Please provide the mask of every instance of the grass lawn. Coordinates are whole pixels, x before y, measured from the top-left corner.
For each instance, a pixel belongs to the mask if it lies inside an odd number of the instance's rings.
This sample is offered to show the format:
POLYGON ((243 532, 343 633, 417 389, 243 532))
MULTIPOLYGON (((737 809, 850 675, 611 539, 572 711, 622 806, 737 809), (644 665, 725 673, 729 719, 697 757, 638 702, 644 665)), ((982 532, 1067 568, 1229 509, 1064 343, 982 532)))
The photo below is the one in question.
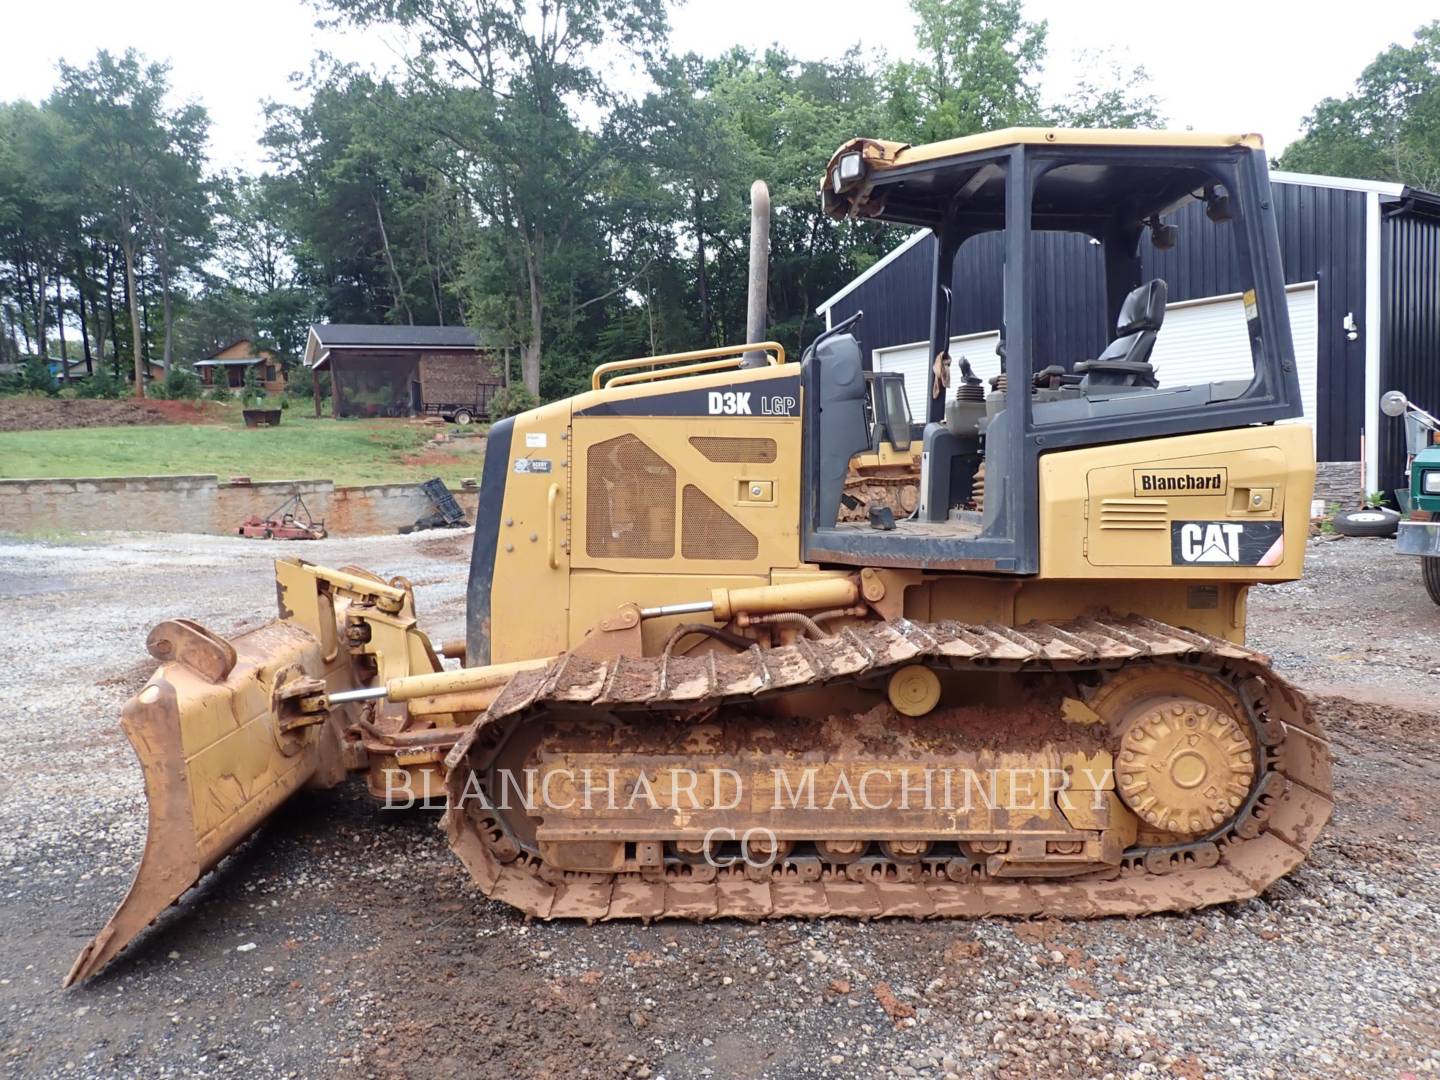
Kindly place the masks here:
POLYGON ((0 478, 94 477, 166 474, 216 474, 222 479, 241 474, 256 480, 332 479, 339 485, 423 480, 438 475, 452 482, 463 476, 478 475, 483 457, 470 448, 478 449, 479 439, 456 440, 454 449, 421 447, 440 429, 399 420, 343 421, 306 416, 291 408, 276 429, 246 429, 237 410, 227 410, 221 422, 193 425, 167 424, 0 432, 0 478))

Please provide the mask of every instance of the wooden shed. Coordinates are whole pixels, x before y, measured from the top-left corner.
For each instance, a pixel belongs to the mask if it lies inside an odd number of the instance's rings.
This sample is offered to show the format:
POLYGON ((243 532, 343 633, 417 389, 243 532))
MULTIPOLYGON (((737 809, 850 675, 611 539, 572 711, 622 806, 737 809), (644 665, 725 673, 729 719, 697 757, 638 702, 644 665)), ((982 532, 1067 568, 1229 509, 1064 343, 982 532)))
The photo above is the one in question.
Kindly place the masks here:
POLYGON ((316 379, 316 416, 319 412, 319 380, 329 378, 334 416, 410 416, 465 407, 475 416, 485 416, 490 398, 504 385, 503 361, 498 351, 484 344, 472 329, 460 327, 342 324, 318 324, 311 327, 304 356, 316 379))

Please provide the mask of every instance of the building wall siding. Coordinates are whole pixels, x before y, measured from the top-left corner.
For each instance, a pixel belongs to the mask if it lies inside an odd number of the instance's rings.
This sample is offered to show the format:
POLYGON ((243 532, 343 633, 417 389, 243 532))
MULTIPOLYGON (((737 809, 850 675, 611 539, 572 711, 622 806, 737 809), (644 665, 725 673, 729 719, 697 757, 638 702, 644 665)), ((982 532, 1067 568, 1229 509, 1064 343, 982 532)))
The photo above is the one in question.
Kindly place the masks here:
MULTIPOLYGON (((1382 296, 1384 300, 1380 391, 1399 389, 1416 404, 1433 413, 1440 412, 1440 221, 1408 213, 1382 219, 1382 296)), ((1381 489, 1390 492, 1403 485, 1406 451, 1402 421, 1380 416, 1381 447, 1380 466, 1381 489)))
MULTIPOLYGON (((1304 185, 1274 183, 1272 187, 1286 284, 1319 282, 1317 454, 1321 460, 1349 461, 1359 458, 1364 405, 1365 299, 1365 193, 1304 185), (1342 322, 1352 312, 1362 334, 1349 342, 1342 322)), ((1037 234, 1038 296, 1035 360, 1038 367, 1057 362, 1067 367, 1101 352, 1111 336, 1093 313, 1103 311, 1103 262, 1099 247, 1078 234, 1037 234)), ((861 309, 865 311, 859 334, 865 351, 927 339, 935 241, 928 236, 836 303, 831 312, 832 325, 861 309)), ((1179 230, 1179 244, 1169 252, 1157 252, 1142 242, 1143 276, 1165 278, 1171 302, 1241 291, 1237 261, 1222 232, 1205 220, 1202 204, 1188 205, 1171 218, 1179 230)), ((958 253, 952 283, 951 335, 991 331, 1000 325, 1002 260, 999 234, 975 236, 958 253)))

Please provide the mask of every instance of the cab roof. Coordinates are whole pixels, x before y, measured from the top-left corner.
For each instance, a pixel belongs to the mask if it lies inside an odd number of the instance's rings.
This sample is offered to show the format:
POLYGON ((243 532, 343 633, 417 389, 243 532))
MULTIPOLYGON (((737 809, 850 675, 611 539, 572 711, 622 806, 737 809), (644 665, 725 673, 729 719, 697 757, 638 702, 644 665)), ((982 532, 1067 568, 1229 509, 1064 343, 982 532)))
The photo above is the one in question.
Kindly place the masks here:
MULTIPOLYGON (((1020 145, 1086 148, 1152 148, 1156 150, 1263 149, 1263 140, 1256 134, 1148 131, 1113 129, 1010 128, 917 146, 867 138, 854 139, 842 145, 828 162, 822 186, 823 209, 835 219, 856 216, 934 227, 947 206, 962 198, 978 212, 1002 213, 1004 174, 998 166, 979 166, 964 160, 972 154, 1020 145), (864 177, 835 189, 835 172, 842 158, 859 151, 864 165, 864 177)), ((1048 184, 1061 216, 1091 214, 1145 169, 1139 166, 1068 167, 1066 182, 1048 184)), ((1171 200, 1197 179, 1180 165, 1173 172, 1170 183, 1152 175, 1143 184, 1152 189, 1142 201, 1171 200)))

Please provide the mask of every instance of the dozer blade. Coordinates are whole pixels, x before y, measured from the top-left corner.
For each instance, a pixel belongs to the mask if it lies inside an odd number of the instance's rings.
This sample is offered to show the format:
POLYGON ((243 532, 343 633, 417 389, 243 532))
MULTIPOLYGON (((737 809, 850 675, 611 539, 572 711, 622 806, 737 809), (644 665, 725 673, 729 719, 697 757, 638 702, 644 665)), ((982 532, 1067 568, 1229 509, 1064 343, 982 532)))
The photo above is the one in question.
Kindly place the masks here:
POLYGON ((347 720, 338 707, 331 713, 317 707, 319 695, 353 687, 356 681, 336 620, 336 600, 322 570, 283 560, 276 567, 281 619, 227 641, 184 619, 162 623, 150 634, 146 647, 162 664, 143 689, 123 706, 122 725, 142 768, 148 807, 148 832, 139 868, 126 896, 102 930, 79 954, 63 983, 68 986, 95 974, 302 786, 330 787, 345 777, 341 737, 347 720))

